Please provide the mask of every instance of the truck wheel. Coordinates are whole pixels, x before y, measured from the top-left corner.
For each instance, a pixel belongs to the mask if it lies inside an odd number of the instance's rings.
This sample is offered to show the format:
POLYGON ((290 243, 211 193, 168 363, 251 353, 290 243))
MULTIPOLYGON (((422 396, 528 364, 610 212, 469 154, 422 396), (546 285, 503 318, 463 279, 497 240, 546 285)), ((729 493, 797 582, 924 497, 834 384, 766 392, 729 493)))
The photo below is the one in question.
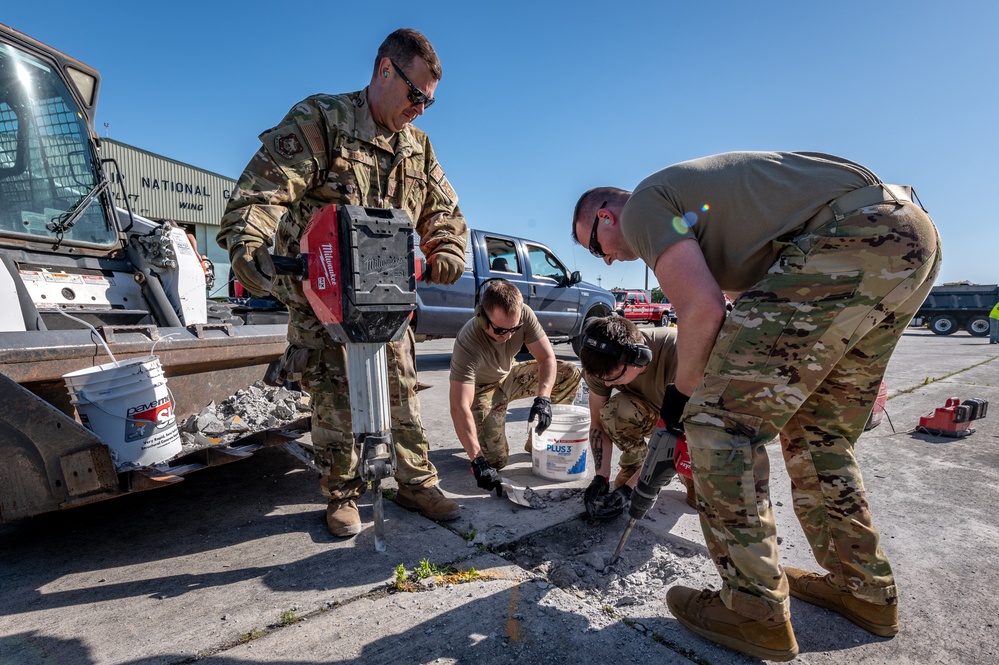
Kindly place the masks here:
POLYGON ((978 337, 983 337, 989 334, 990 327, 989 318, 985 316, 980 315, 970 318, 966 324, 966 330, 972 335, 978 337))
POLYGON ((665 316, 663 316, 653 322, 656 327, 660 327, 664 326, 665 322, 665 320, 664 322, 665 316))
POLYGON ((941 315, 932 319, 929 325, 930 329, 936 334, 941 335, 949 335, 954 333, 958 327, 955 318, 949 315, 941 315))

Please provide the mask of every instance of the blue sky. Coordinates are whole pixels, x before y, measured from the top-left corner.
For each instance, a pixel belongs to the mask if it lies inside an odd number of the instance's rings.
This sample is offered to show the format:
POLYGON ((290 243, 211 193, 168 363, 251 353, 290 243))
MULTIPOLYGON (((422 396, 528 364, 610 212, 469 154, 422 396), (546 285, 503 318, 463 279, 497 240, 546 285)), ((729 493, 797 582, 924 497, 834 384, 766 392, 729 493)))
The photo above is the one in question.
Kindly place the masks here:
POLYGON ((999 88, 995 69, 999 59, 999 3, 858 0, 722 2, 448 2, 317 3, 319 12, 299 3, 178 0, 168 3, 49 1, 6 3, 0 20, 99 69, 103 79, 96 127, 119 141, 234 178, 257 148, 257 134, 277 123, 294 103, 311 93, 352 91, 366 86, 380 40, 397 27, 415 27, 429 36, 443 61, 444 77, 436 90, 437 104, 415 124, 428 132, 471 226, 533 238, 549 245, 572 268, 605 287, 644 287, 646 272, 640 261, 607 267, 569 240, 571 210, 581 192, 605 184, 629 188, 652 172, 677 161, 732 150, 809 150, 838 154, 870 167, 886 181, 913 185, 941 231, 945 259, 939 281, 998 282, 999 220, 988 203, 997 188, 999 145, 999 88))

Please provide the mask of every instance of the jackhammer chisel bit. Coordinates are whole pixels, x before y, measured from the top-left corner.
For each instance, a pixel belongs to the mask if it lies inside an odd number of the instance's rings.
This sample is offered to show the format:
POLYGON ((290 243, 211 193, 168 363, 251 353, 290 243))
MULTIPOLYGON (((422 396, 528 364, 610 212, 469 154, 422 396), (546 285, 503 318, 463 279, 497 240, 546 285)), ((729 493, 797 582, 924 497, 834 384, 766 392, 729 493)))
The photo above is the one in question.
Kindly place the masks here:
POLYGON ((633 528, 639 519, 643 519, 655 503, 661 489, 670 482, 676 474, 674 455, 676 444, 682 432, 667 428, 660 419, 648 445, 648 451, 639 476, 639 480, 631 497, 629 508, 629 522, 615 551, 611 561, 611 565, 617 562, 630 535, 633 528))

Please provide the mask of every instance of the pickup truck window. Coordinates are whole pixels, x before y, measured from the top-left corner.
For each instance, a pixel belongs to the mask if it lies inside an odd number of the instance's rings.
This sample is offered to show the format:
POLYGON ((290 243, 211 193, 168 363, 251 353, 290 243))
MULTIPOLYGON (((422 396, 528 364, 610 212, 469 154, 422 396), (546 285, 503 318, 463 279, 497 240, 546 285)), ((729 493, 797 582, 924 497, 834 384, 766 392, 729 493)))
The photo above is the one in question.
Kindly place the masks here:
POLYGON ((525 243, 530 263, 533 276, 548 278, 560 283, 564 282, 568 273, 566 269, 556 257, 551 252, 540 246, 525 243))
POLYGON ((486 236, 486 249, 489 262, 489 270, 492 272, 505 272, 519 274, 522 272, 521 266, 518 257, 516 247, 512 242, 506 239, 496 238, 486 236))

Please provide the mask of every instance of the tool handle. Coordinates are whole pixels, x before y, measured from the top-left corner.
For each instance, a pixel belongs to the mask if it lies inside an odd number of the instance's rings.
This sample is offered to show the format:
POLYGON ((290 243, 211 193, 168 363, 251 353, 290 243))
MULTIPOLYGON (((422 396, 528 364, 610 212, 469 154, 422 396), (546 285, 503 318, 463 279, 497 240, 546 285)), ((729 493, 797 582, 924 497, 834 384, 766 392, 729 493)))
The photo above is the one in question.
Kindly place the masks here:
POLYGON ((271 255, 271 259, 273 263, 276 273, 296 276, 300 276, 304 278, 308 278, 307 262, 304 255, 295 258, 276 255, 271 255))

